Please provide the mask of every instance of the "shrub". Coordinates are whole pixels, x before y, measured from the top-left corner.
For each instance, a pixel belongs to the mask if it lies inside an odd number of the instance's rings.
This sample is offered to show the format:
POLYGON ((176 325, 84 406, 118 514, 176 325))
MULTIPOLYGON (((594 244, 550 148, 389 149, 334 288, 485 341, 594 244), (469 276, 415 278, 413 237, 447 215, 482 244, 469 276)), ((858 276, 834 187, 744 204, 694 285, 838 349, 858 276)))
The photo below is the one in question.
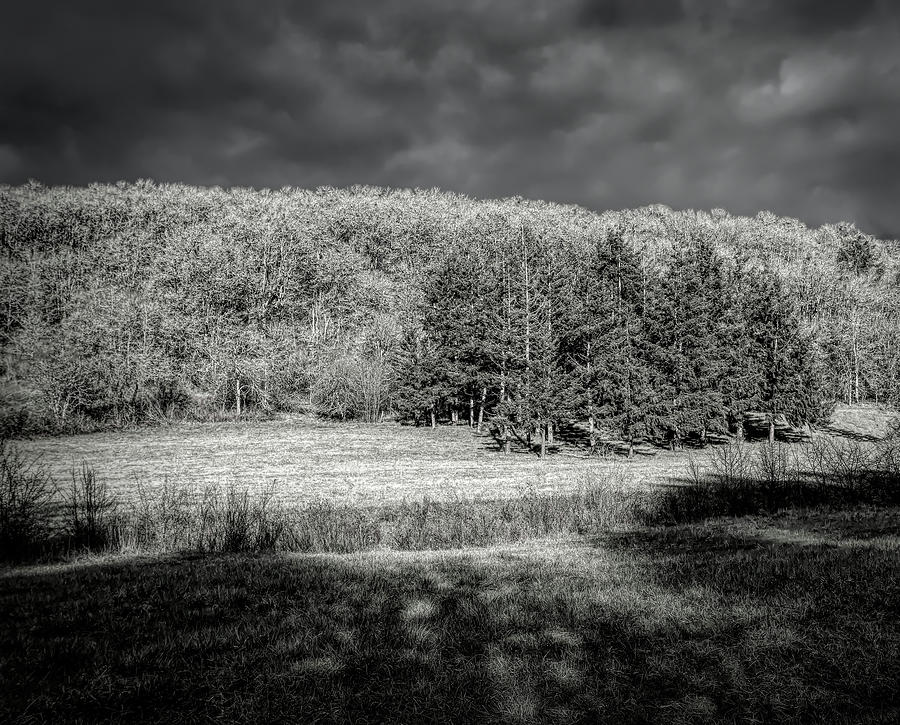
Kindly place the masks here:
POLYGON ((151 487, 141 480, 136 481, 135 497, 125 513, 120 540, 120 547, 141 550, 169 551, 191 548, 194 538, 204 536, 203 519, 198 521, 192 511, 197 495, 196 488, 188 483, 177 483, 165 476, 160 486, 151 487))
POLYGON ((106 483, 98 480, 95 473, 84 461, 79 470, 73 469, 71 473, 71 486, 68 498, 65 504, 66 522, 71 545, 93 549, 104 548, 112 543, 116 535, 116 523, 114 519, 118 505, 116 497, 110 492, 106 483))
POLYGON ((48 539, 53 512, 53 500, 56 493, 56 487, 49 473, 36 457, 27 457, 5 440, 0 440, 0 556, 5 559, 15 559, 29 554, 48 539))
POLYGON ((247 488, 240 490, 233 483, 224 489, 212 487, 206 489, 199 512, 202 523, 200 536, 196 543, 197 548, 210 551, 229 552, 272 551, 282 548, 287 528, 286 518, 283 509, 274 501, 274 483, 258 494, 252 495, 247 488))
POLYGON ((364 356, 356 355, 346 355, 330 361, 322 367, 314 377, 311 389, 311 401, 320 415, 338 419, 358 419, 368 422, 376 422, 387 408, 390 391, 390 365, 379 355, 364 356))
POLYGON ((752 475, 751 471, 752 465, 750 447, 746 444, 740 442, 711 448, 705 462, 711 470, 712 474, 725 486, 729 488, 738 488, 746 485, 747 481, 752 475))
POLYGON ((5 408, 0 411, 0 440, 23 435, 35 425, 35 417, 26 406, 22 406, 17 408, 5 408))

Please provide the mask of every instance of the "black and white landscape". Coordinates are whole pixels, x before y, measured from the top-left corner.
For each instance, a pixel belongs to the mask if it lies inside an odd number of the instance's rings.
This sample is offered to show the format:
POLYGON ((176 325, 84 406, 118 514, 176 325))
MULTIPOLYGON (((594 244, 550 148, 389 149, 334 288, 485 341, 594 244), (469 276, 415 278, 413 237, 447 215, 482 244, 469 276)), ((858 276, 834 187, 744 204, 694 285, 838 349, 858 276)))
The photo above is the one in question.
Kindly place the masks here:
POLYGON ((431 3, 281 2, 30 3, 6 10, 0 33, 0 720, 19 722, 892 722, 900 716, 900 314, 900 13, 893 2, 625 0, 431 3))

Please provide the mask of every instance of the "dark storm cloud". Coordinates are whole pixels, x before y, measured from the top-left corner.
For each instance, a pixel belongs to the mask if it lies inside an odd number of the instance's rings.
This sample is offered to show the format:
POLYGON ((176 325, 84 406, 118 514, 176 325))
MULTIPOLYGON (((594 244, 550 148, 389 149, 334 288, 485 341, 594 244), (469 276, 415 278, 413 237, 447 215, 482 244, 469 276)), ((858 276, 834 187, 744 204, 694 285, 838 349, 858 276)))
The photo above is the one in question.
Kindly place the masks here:
POLYGON ((731 8, 740 21, 755 22, 760 26, 774 31, 783 30, 799 34, 828 32, 855 27, 870 18, 878 7, 878 0, 757 0, 757 2, 745 2, 731 8))
POLYGON ((591 27, 612 28, 623 26, 648 25, 665 25, 684 19, 684 9, 680 3, 667 0, 585 0, 580 6, 580 10, 577 17, 583 26, 591 27))
POLYGON ((209 184, 266 186, 371 183, 404 186, 440 186, 483 197, 521 194, 606 209, 660 202, 676 207, 724 207, 743 214, 766 208, 816 223, 847 217, 880 234, 900 235, 897 128, 900 124, 900 35, 895 5, 887 0, 845 2, 802 0, 582 0, 495 2, 381 1, 159 2, 20 3, 0 30, 0 181, 18 183, 32 176, 53 184, 145 177, 209 184))

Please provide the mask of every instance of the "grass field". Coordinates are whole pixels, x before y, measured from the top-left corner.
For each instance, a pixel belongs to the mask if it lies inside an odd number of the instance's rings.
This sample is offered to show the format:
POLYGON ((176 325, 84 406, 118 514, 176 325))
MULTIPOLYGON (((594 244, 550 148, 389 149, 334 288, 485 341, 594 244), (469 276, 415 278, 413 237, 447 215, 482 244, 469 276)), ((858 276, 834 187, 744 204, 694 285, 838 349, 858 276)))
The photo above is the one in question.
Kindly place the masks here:
POLYGON ((446 552, 88 559, 68 564, 12 569, 0 574, 0 720, 11 722, 239 722, 896 722, 900 717, 900 509, 717 520, 704 525, 644 529, 596 537, 549 540, 511 546, 446 552))
POLYGON ((867 440, 879 439, 885 436, 894 424, 896 425, 900 416, 896 410, 883 406, 871 404, 860 404, 854 405, 838 404, 833 413, 830 420, 823 428, 823 432, 827 434, 867 440))
MULTIPOLYGON (((871 407, 839 409, 821 436, 841 443, 820 450, 837 456, 828 468, 847 495, 815 494, 819 509, 796 497, 763 479, 719 488, 661 485, 691 479, 690 455, 666 452, 590 460, 572 445, 544 461, 524 451, 502 457, 491 438, 474 436, 467 428, 337 425, 301 419, 191 425, 18 442, 62 480, 84 459, 125 500, 140 479, 151 487, 165 478, 256 486, 276 478, 284 503, 333 498, 339 508, 308 506, 292 530, 312 536, 294 551, 354 551, 348 554, 282 553, 212 554, 187 545, 198 519, 162 516, 155 526, 175 525, 174 547, 115 548, 116 554, 67 554, 60 563, 0 567, 0 722, 824 722, 900 722, 900 521, 894 461, 892 491, 865 483, 864 450, 888 429, 893 412, 871 407), (564 495, 591 479, 601 487, 564 495), (735 518, 706 518, 731 510, 735 518)), ((796 446, 754 446, 743 451, 758 463, 778 451, 792 461, 796 446)), ((239 506, 220 511, 229 527, 239 506)))
POLYGON ((526 487, 537 492, 568 490, 584 482, 585 477, 605 477, 615 470, 618 481, 644 484, 685 475, 687 458, 667 451, 643 451, 630 462, 618 457, 586 459, 583 451, 570 446, 543 461, 520 446, 509 456, 498 455, 498 446, 490 435, 474 435, 468 427, 414 428, 393 423, 375 424, 336 424, 298 417, 287 417, 279 420, 177 425, 128 431, 30 439, 19 444, 26 453, 38 454, 57 479, 64 481, 85 460, 115 492, 127 494, 138 479, 151 486, 167 477, 178 480, 259 486, 276 481, 276 496, 289 503, 320 497, 345 503, 378 504, 408 499, 519 495, 526 487))
MULTIPOLYGON (((490 435, 474 435, 468 427, 414 428, 393 423, 375 424, 330 423, 306 417, 286 416, 276 420, 172 425, 134 430, 55 437, 38 437, 17 443, 25 453, 38 455, 58 481, 67 481, 72 470, 86 461, 113 492, 127 496, 139 480, 151 489, 167 478, 184 482, 231 484, 253 488, 276 482, 275 496, 285 503, 298 503, 323 497, 336 502, 364 505, 395 503, 404 499, 474 497, 516 497, 526 490, 541 492, 573 490, 588 481, 615 479, 618 484, 647 486, 685 478, 688 473, 688 455, 644 447, 630 462, 621 456, 587 459, 584 448, 563 444, 558 453, 543 461, 519 445, 510 456, 499 455, 496 442, 490 435)), ((823 435, 873 440, 883 436, 898 413, 871 405, 838 407, 823 435)))

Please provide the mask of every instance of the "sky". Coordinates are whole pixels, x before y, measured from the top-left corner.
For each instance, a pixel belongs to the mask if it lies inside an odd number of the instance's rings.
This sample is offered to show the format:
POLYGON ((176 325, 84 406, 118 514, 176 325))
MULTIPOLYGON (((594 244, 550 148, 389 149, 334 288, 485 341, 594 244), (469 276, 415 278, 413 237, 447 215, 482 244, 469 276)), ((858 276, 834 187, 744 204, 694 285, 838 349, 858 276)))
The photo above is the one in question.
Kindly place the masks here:
POLYGON ((478 197, 520 196, 580 204, 597 211, 663 203, 674 208, 721 208, 744 215, 765 209, 816 225, 845 219, 880 237, 900 238, 900 3, 895 0, 422 0, 261 0, 29 1, 5 9, 0 35, 0 183, 78 184, 147 178, 162 182, 279 188, 369 184, 398 187, 438 187, 478 197))

